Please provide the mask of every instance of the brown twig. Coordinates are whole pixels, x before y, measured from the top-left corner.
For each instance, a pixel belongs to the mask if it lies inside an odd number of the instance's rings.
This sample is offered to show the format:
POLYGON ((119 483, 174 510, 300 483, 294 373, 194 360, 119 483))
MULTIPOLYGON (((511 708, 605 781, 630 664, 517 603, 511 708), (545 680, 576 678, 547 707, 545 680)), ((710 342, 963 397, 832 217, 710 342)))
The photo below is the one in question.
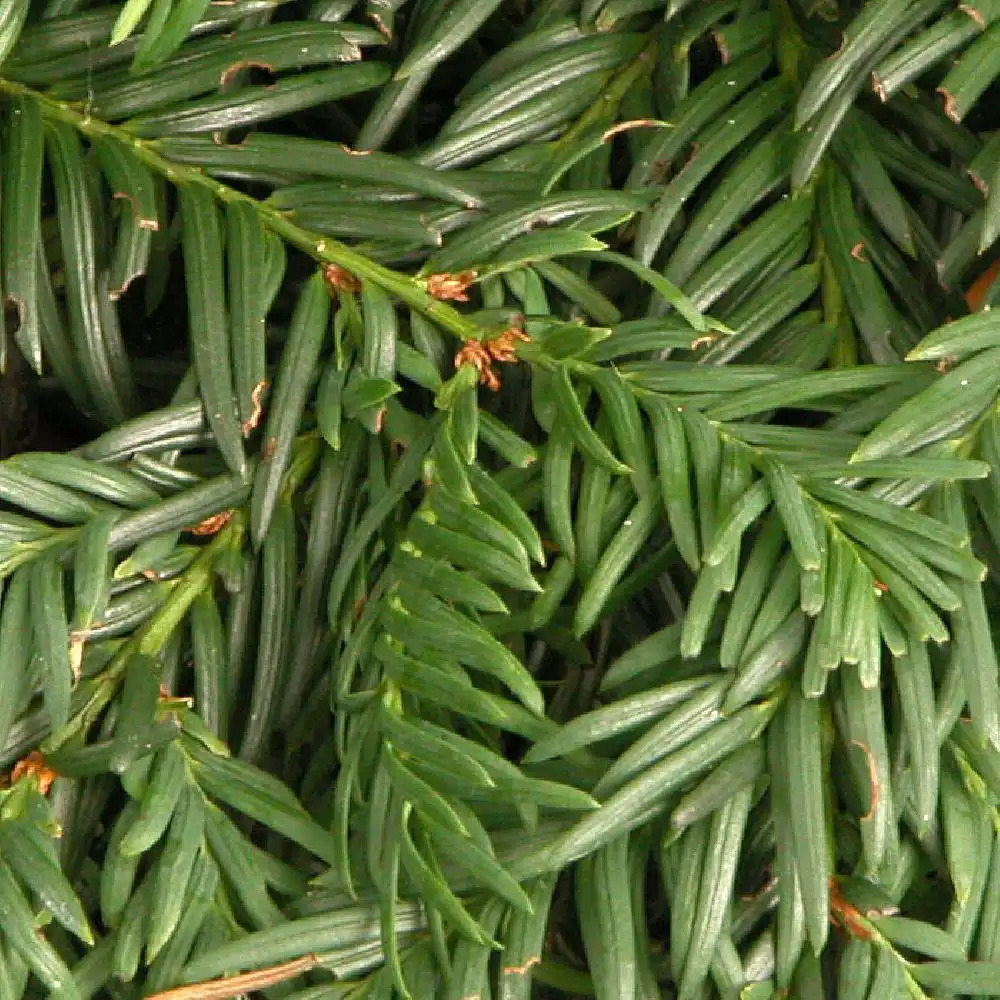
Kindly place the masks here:
POLYGON ((171 989, 151 995, 145 1000, 221 1000, 275 985, 315 968, 320 963, 316 954, 308 954, 297 959, 259 970, 171 989))

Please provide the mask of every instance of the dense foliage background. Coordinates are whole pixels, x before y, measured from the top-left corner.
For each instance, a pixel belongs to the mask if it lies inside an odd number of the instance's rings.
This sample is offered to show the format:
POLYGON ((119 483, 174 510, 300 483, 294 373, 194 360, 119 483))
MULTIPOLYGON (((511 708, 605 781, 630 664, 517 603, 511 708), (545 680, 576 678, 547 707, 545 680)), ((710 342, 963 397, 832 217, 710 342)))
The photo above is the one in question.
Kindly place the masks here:
POLYGON ((1000 534, 1000 335, 989 266, 1000 230, 1000 2, 935 0, 226 0, 0 0, 0 454, 0 766, 11 778, 0 798, 0 999, 268 996, 472 1000, 591 996, 606 1000, 1000 996, 1000 689, 993 633, 1000 534))

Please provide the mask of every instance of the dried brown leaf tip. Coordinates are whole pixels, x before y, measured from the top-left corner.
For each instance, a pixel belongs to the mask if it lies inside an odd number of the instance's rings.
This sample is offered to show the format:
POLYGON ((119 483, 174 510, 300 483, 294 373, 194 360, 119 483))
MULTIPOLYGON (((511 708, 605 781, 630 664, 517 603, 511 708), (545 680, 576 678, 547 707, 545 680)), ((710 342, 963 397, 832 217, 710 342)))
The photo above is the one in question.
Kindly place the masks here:
POLYGON ((90 629, 83 629, 70 631, 69 651, 70 665, 74 680, 79 681, 82 675, 82 662, 85 646, 91 634, 90 629))
POLYGON ((619 134, 636 128, 655 127, 659 126, 660 122, 655 119, 635 119, 617 123, 603 132, 601 138, 604 143, 608 142, 619 134))
POLYGON ((368 15, 379 32, 387 41, 391 42, 393 38, 393 33, 391 28, 379 14, 375 13, 369 13, 368 15))
POLYGON ((703 347, 712 345, 718 340, 719 336, 717 333, 709 333, 700 336, 691 341, 690 351, 697 351, 703 347))
POLYGON ((237 74, 246 69, 258 69, 270 74, 275 74, 275 65, 257 60, 242 60, 234 63, 222 71, 219 80, 219 85, 223 87, 227 86, 237 74))
POLYGON ((326 264, 324 268, 324 276, 329 287, 334 291, 359 292, 362 286, 360 280, 350 272, 336 264, 326 264))
POLYGON ((130 204, 138 226, 138 228, 154 232, 161 230, 159 222, 156 218, 146 218, 142 217, 138 200, 132 194, 125 192, 114 192, 113 199, 126 201, 130 204))
POLYGON ((502 969, 505 975, 525 975, 535 966, 541 963, 541 956, 531 956, 522 965, 506 966, 502 969))
POLYGON ((457 273, 443 273, 430 275, 425 282, 426 291, 435 299, 445 301, 467 302, 469 298, 467 293, 468 289, 478 276, 475 270, 465 270, 457 273))
POLYGON ((888 100, 889 95, 884 83, 876 72, 872 72, 871 77, 873 90, 880 100, 884 103, 888 100))
POLYGON ((263 399, 269 387, 269 381, 263 380, 254 386, 251 392, 251 398, 252 410, 250 415, 241 425, 243 436, 249 436, 259 424, 263 413, 263 399))
POLYGON ((983 13, 972 4, 959 4, 958 10, 970 17, 981 30, 985 30, 989 25, 983 13))
POLYGON ((208 517, 198 524, 186 529, 188 532, 197 536, 209 536, 217 534, 220 531, 229 523, 233 516, 234 510, 227 510, 208 517))
POLYGON ((865 754, 869 772, 870 786, 870 804, 867 813, 860 817, 861 821, 870 821, 879 805, 882 797, 882 788, 879 778, 878 765, 874 754, 868 745, 858 740, 853 740, 851 745, 859 748, 865 754))
POLYGON ((938 87, 936 92, 942 96, 944 112, 948 118, 957 123, 961 121, 961 114, 956 96, 951 93, 942 87, 938 87))
POLYGON ((49 791, 54 780, 60 775, 48 765, 40 751, 32 751, 29 755, 16 763, 10 775, 10 784, 12 785, 26 778, 34 777, 37 782, 40 793, 45 796, 49 791))
POLYGON ((479 372, 479 381, 492 391, 499 391, 502 382, 493 367, 495 363, 512 363, 517 361, 516 349, 519 342, 530 342, 531 338, 521 330, 511 326, 497 337, 487 340, 470 339, 464 342, 463 346, 455 356, 454 362, 456 369, 465 364, 471 364, 479 372))

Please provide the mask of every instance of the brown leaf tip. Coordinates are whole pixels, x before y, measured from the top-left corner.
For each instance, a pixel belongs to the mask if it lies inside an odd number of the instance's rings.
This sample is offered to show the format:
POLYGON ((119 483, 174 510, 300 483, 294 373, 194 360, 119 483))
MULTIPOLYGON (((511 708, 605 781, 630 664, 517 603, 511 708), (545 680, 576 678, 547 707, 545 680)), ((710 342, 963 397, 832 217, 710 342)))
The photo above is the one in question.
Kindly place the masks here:
POLYGON ((961 121, 961 113, 956 96, 952 94, 943 87, 938 87, 936 92, 942 95, 944 112, 948 118, 957 123, 961 121))
POLYGON ((712 34, 712 38, 718 50, 723 65, 727 65, 731 62, 732 54, 729 44, 724 32, 716 30, 712 34))
POLYGON ((275 68, 274 64, 264 62, 255 60, 242 60, 232 64, 222 71, 219 80, 219 86, 226 87, 241 70, 250 69, 258 69, 273 75, 275 72, 275 68))
POLYGON ((870 929, 861 912, 843 897, 838 884, 835 878, 831 878, 829 885, 830 913, 834 922, 854 937, 864 940, 872 940, 873 936, 870 929))
POLYGON ((718 339, 718 335, 714 333, 708 333, 700 336, 691 341, 690 351, 697 351, 703 347, 713 345, 718 339))
POLYGON ((619 122, 607 129, 602 133, 601 140, 605 143, 609 141, 619 134, 637 128, 656 127, 660 125, 659 121, 655 119, 647 119, 636 119, 619 122))
POLYGON ((877 74, 877 72, 872 72, 871 76, 872 84, 872 89, 883 104, 888 100, 888 92, 884 83, 877 74))
POLYGON ((392 30, 382 17, 377 13, 369 12, 368 17, 372 20, 380 34, 390 43, 393 39, 393 34, 392 30))
POLYGON ((958 9, 969 17, 981 30, 985 30, 987 26, 987 21, 982 12, 971 4, 959 4, 958 9))
POLYGON ((263 399, 270 385, 269 381, 265 379, 257 383, 251 391, 252 412, 241 425, 242 433, 246 438, 259 425, 263 412, 263 399))
POLYGON ((517 966, 506 966, 502 969, 505 975, 526 975, 533 966, 540 964, 541 960, 540 956, 531 956, 524 964, 517 966))
POLYGON ((115 192, 112 197, 116 200, 123 200, 128 202, 132 209, 138 227, 147 231, 156 232, 160 230, 160 225, 158 219, 154 218, 146 218, 141 215, 140 208, 138 200, 132 194, 125 192, 115 192))
POLYGON ((871 821, 881 801, 881 784, 879 778, 878 764, 874 754, 868 745, 858 740, 852 740, 852 745, 858 747, 866 756, 869 773, 870 786, 870 802, 868 811, 860 817, 861 822, 871 821))

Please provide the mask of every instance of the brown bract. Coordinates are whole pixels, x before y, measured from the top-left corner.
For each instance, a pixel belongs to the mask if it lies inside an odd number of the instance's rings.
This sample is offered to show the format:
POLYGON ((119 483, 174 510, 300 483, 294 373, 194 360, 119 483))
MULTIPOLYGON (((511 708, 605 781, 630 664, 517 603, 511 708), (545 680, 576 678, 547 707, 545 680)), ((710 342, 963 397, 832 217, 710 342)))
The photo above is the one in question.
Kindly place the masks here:
POLYGON ((198 524, 186 529, 190 533, 199 536, 208 536, 216 534, 229 523, 233 515, 234 511, 230 510, 220 512, 207 518, 198 524))
POLYGON ((443 273, 430 275, 425 281, 426 290, 433 298, 444 301, 451 301, 468 302, 467 290, 477 277, 477 272, 473 270, 466 270, 456 273, 443 273))
POLYGON ((354 275, 341 266, 327 263, 324 267, 324 276, 330 288, 336 291, 358 292, 362 289, 361 281, 354 275))
POLYGON ((48 765, 40 751, 32 751, 29 755, 16 763, 10 775, 10 784, 14 784, 25 778, 32 776, 36 779, 40 793, 45 796, 49 791, 54 780, 60 775, 48 765))
POLYGON ((511 363, 517 361, 516 350, 518 342, 530 342, 531 338, 521 330, 515 327, 508 327, 501 335, 486 342, 487 348, 494 361, 511 363))
POLYGON ((470 339, 465 341, 462 347, 455 356, 454 362, 456 369, 465 364, 470 364, 478 370, 480 383, 485 385, 492 391, 499 391, 502 382, 492 366, 497 362, 512 363, 517 360, 516 349, 518 342, 530 342, 530 337, 517 327, 510 327, 497 337, 487 340, 470 339))

